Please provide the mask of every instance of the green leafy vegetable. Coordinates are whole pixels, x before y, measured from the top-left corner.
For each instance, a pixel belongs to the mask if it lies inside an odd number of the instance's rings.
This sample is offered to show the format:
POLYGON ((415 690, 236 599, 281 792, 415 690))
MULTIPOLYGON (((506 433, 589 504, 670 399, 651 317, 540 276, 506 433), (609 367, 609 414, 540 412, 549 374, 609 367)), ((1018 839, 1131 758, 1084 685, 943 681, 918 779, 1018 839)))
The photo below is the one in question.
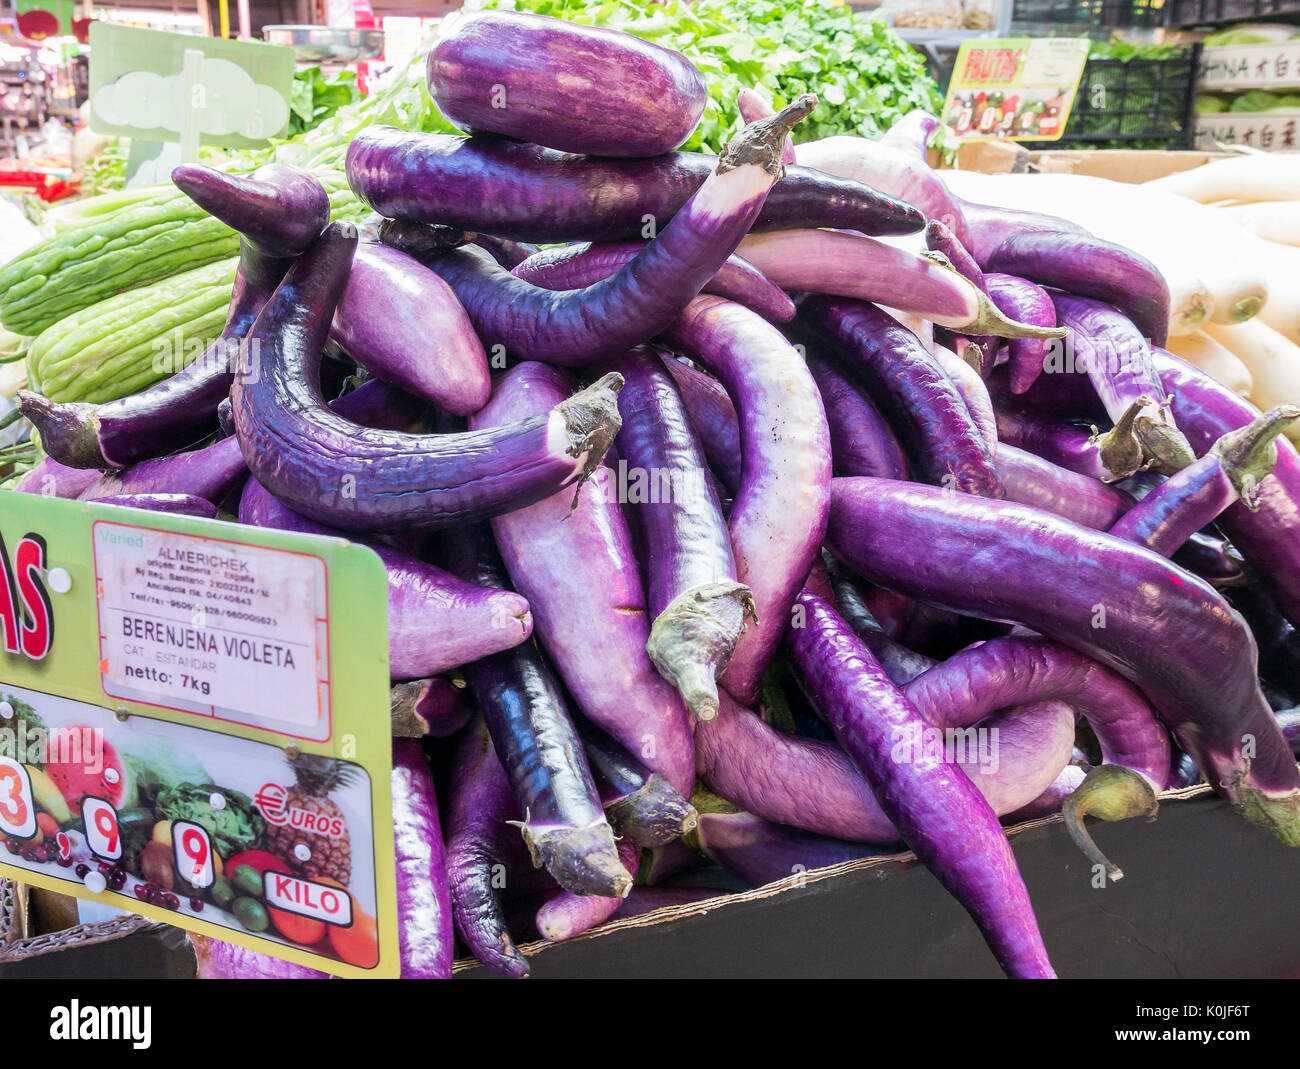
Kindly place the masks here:
POLYGON ((249 798, 240 792, 224 787, 214 787, 209 783, 197 784, 185 782, 159 792, 155 801, 155 812, 159 820, 183 820, 199 824, 207 831, 217 852, 223 857, 230 857, 239 852, 259 848, 265 832, 264 820, 249 798), (223 809, 212 808, 211 797, 214 792, 220 793, 225 803, 223 809))
POLYGON ((0 726, 9 729, 0 733, 0 755, 12 759, 17 758, 17 743, 20 736, 20 726, 24 733, 22 737, 26 740, 32 739, 36 732, 40 732, 40 738, 46 738, 46 727, 42 719, 32 706, 11 694, 0 694, 0 699, 8 703, 13 710, 14 715, 11 720, 0 722, 0 726))

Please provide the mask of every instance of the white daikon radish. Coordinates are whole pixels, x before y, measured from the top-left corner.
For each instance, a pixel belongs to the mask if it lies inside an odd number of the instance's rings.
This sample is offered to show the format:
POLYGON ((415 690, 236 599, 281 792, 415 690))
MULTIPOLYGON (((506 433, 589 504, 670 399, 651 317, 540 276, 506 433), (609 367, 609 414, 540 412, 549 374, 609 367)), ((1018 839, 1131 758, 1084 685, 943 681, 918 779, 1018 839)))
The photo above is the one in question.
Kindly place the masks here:
MULTIPOLYGON (((1258 408, 1265 410, 1281 404, 1300 404, 1300 347, 1264 323, 1256 321, 1232 326, 1212 325, 1206 329, 1208 334, 1231 350, 1246 367, 1252 376, 1251 402, 1258 408)), ((1284 432, 1293 441, 1300 443, 1300 429, 1293 424, 1284 432)))
POLYGON ((1241 226, 1245 231, 1265 240, 1290 246, 1300 246, 1300 200, 1292 201, 1266 201, 1230 206, 1221 209, 1229 219, 1241 226))
POLYGON ((1252 386, 1252 375, 1238 357, 1224 345, 1201 330, 1185 335, 1171 336, 1166 347, 1170 351, 1244 397, 1250 398, 1252 386))
POLYGON ((1237 157, 1216 161, 1145 183, 1144 188, 1175 194, 1206 204, 1218 201, 1250 202, 1300 199, 1300 154, 1268 153, 1237 157))

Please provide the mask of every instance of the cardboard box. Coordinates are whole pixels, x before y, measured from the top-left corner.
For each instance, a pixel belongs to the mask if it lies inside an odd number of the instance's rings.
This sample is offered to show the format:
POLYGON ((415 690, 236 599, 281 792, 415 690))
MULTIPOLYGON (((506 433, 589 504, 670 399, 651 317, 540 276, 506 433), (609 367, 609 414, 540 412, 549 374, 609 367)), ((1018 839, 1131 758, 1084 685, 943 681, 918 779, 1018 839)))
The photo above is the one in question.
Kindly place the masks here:
MULTIPOLYGON (((1205 785, 1164 794, 1158 820, 1089 825, 1101 849, 1125 871, 1124 880, 1100 886, 1057 817, 1030 822, 1008 831, 1048 949, 1059 975, 1070 978, 1300 977, 1300 926, 1294 923, 1294 894, 1284 890, 1300 886, 1300 850, 1285 847, 1264 830, 1249 826, 1205 785)), ((1002 975, 969 914, 909 852, 804 873, 759 889, 606 924, 568 943, 523 946, 537 978, 946 978, 992 978, 1002 975)), ((492 975, 473 961, 457 962, 458 978, 488 978, 492 975)))

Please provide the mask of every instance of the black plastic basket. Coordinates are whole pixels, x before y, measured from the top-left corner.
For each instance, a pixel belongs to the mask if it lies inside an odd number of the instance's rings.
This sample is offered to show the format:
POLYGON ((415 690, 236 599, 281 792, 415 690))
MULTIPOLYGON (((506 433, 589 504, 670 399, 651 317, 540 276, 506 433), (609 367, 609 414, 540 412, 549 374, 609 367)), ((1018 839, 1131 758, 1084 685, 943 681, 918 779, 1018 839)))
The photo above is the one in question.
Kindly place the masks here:
POLYGON ((1300 0, 1168 0, 1169 26, 1181 28, 1277 16, 1300 17, 1300 0))
POLYGON ((1027 142, 1026 147, 1033 149, 1082 149, 1103 147, 1155 149, 1191 149, 1194 137, 1194 101, 1200 45, 1191 45, 1180 55, 1164 59, 1091 59, 1087 62, 1063 138, 1055 142, 1027 142))
POLYGON ((1163 25, 1165 15, 1164 0, 1074 0, 1070 2, 1053 2, 1049 0, 1014 0, 1012 22, 1021 23, 1084 25, 1103 28, 1154 27, 1163 25))

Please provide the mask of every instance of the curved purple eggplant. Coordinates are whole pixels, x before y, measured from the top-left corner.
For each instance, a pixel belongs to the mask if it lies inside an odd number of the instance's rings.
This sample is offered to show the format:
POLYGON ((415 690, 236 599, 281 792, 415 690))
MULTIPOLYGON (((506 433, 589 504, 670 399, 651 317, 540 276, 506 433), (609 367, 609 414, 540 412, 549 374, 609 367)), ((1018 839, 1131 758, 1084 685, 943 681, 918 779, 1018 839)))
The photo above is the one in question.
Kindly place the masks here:
MULTIPOLYGON (((519 278, 550 289, 579 289, 593 284, 616 273, 646 247, 646 242, 629 241, 595 244, 589 242, 551 248, 537 253, 513 268, 511 273, 519 278)), ((788 322, 794 318, 795 305, 787 294, 749 262, 734 253, 723 264, 712 278, 704 284, 701 292, 715 294, 744 305, 772 322, 788 322)))
MULTIPOLYGON (((979 290, 985 297, 989 296, 988 287, 983 273, 967 248, 958 241, 953 233, 942 221, 932 219, 927 224, 925 232, 926 245, 932 255, 944 257, 954 270, 979 290)), ((968 332, 962 332, 978 352, 977 370, 982 378, 991 371, 1000 343, 999 339, 992 335, 973 335, 968 332)), ((992 302, 997 309, 996 302, 992 302)))
POLYGON ((528 504, 587 478, 617 432, 618 375, 610 375, 541 416, 493 431, 440 435, 416 435, 364 429, 329 410, 316 383, 331 317, 346 283, 356 242, 355 229, 348 224, 332 223, 315 246, 294 264, 250 333, 262 352, 258 375, 242 356, 231 396, 238 444, 254 476, 286 505, 309 518, 347 530, 421 530, 459 523, 528 504))
POLYGON ((12 487, 12 491, 64 498, 77 498, 100 482, 103 473, 94 469, 71 468, 47 456, 43 458, 30 470, 18 478, 12 487))
MULTIPOLYGON (((1218 527, 1258 571, 1281 612, 1295 625, 1300 627, 1300 565, 1296 532, 1300 530, 1300 454, 1290 442, 1277 441, 1278 459, 1271 476, 1259 486, 1258 508, 1253 512, 1243 505, 1235 505, 1218 518, 1218 527)), ((1204 453, 1222 434, 1245 427, 1260 415, 1259 410, 1241 397, 1183 361, 1159 349, 1154 353, 1157 370, 1173 399, 1173 411, 1196 451, 1204 453)))
POLYGON ((1163 346, 1168 334, 1170 296, 1168 286, 1158 269, 1146 258, 1128 248, 1098 239, 1087 233, 1028 231, 1007 237, 981 265, 984 270, 1017 276, 1045 286, 1058 287, 1066 291, 1113 305, 1131 320, 1144 337, 1163 346))
POLYGON ((801 316, 827 339, 826 353, 869 393, 900 435, 926 480, 968 493, 1002 498, 1003 490, 989 446, 973 419, 964 398, 942 367, 911 331, 873 304, 817 295, 801 304, 801 316))
MULTIPOLYGON (((537 146, 489 136, 471 138, 401 131, 377 125, 359 131, 348 147, 346 170, 352 189, 362 201, 385 217, 444 224, 519 241, 547 243, 641 239, 664 227, 713 170, 718 158, 700 153, 676 152, 640 161, 574 156, 537 146)), ((831 177, 805 167, 790 167, 754 223, 759 230, 826 226, 877 234, 912 233, 925 224, 918 209, 861 184, 831 177)))
POLYGON ((908 479, 909 469, 907 459, 891 428, 872 400, 853 382, 839 372, 831 362, 818 353, 808 352, 807 362, 823 401, 830 435, 834 474, 842 476, 871 476, 896 479, 908 479))
POLYGON ((998 445, 996 463, 1008 500, 1035 507, 1096 530, 1109 530, 1134 504, 1133 498, 1123 491, 1098 480, 1052 463, 1033 453, 1004 442, 998 445))
MULTIPOLYGON (((616 273, 581 289, 563 290, 550 278, 571 273, 562 262, 548 271, 534 270, 535 286, 507 272, 487 254, 470 247, 453 250, 428 261, 430 267, 448 283, 465 308, 478 334, 493 351, 568 366, 589 364, 600 358, 612 357, 645 342, 669 326, 726 261, 749 230, 781 171, 778 139, 812 110, 817 98, 805 94, 773 118, 745 129, 726 146, 712 173, 653 240, 616 273)), ((384 239, 391 243, 410 243, 403 235, 418 224, 384 226, 384 239)))
MULTIPOLYGON (((995 398, 995 415, 1000 443, 1020 449, 1059 467, 1099 482, 1115 482, 1115 476, 1102 458, 1097 436, 1089 429, 1043 413, 1029 407, 995 398)), ((1140 448, 1135 444, 1134 457, 1140 461, 1140 448)), ((1127 417, 1128 425, 1132 423, 1131 417, 1127 417)))
POLYGON ((1147 550, 1024 506, 951 494, 920 485, 870 479, 835 480, 828 540, 833 552, 864 578, 959 613, 1022 624, 1104 662, 1140 687, 1209 777, 1249 821, 1269 828, 1285 842, 1300 846, 1300 772, 1281 738, 1255 679, 1256 647, 1244 623, 1213 588, 1147 550), (923 563, 916 558, 917 546, 925 546, 923 563))
POLYGON ((294 980, 330 978, 328 974, 240 946, 191 932, 188 937, 194 948, 197 961, 197 978, 203 980, 252 979, 294 980))
POLYGON ((710 467, 728 491, 733 494, 740 485, 742 461, 740 427, 735 407, 724 386, 715 378, 678 359, 665 357, 663 361, 665 367, 673 378, 710 467))
MULTIPOLYGON (((534 627, 527 599, 511 591, 476 586, 408 554, 380 544, 362 542, 379 555, 387 571, 388 591, 389 672, 393 679, 414 679, 437 674, 518 645, 528 639, 534 627)), ((254 478, 247 481, 238 509, 241 524, 336 537, 349 537, 345 533, 307 519, 281 503, 254 478)))
POLYGON ((358 247, 347 282, 336 308, 330 336, 346 353, 378 379, 389 382, 457 415, 468 415, 486 403, 491 387, 486 355, 463 308, 441 277, 410 257, 385 245, 363 244, 358 247))
MULTIPOLYGON (((1050 297, 1043 288, 1029 281, 1010 275, 990 271, 983 276, 987 294, 996 307, 1008 317, 1014 320, 1044 327, 1058 326, 1055 308, 1050 297)), ((1013 394, 1019 394, 1029 388, 1043 371, 1045 361, 1058 343, 1055 339, 1009 339, 1008 346, 1010 365, 1010 389, 1013 394)))
MULTIPOLYGON (((614 472, 600 465, 576 505, 565 492, 494 518, 492 528, 514 586, 528 599, 536 622, 536 632, 581 711, 685 796, 689 795, 695 778, 690 718, 673 688, 658 674, 645 651, 650 632, 644 589, 614 472)), ((568 391, 568 380, 561 370, 528 361, 513 368, 499 379, 492 399, 472 422, 482 429, 532 416, 568 391)))
POLYGON ((826 602, 805 590, 797 602, 806 612, 806 626, 790 628, 788 640, 794 664, 809 695, 907 843, 932 872, 969 911, 1005 972, 1017 978, 1054 978, 1054 974, 1010 846, 993 810, 968 777, 954 774, 950 763, 918 746, 909 760, 898 760, 900 740, 924 734, 928 726, 914 704, 890 681, 879 663, 826 602))
POLYGON ((306 251, 316 240, 329 222, 330 206, 327 191, 311 173, 288 163, 267 163, 248 176, 231 175, 200 164, 181 164, 171 171, 172 182, 200 207, 238 232, 263 256, 275 258, 295 257, 306 251))
POLYGON ((447 979, 451 978, 455 939, 446 859, 433 779, 419 741, 395 738, 393 745, 391 780, 401 973, 403 979, 447 979))
POLYGON ((702 813, 694 838, 705 855, 712 861, 756 887, 828 867, 884 854, 881 848, 817 835, 774 823, 748 813, 710 813, 702 813))
MULTIPOLYGON (((574 938, 608 920, 622 907, 628 896, 614 896, 576 895, 569 891, 561 889, 549 897, 536 911, 535 922, 539 934, 549 942, 559 942, 574 938)), ((619 861, 630 883, 638 867, 640 847, 630 838, 620 842, 618 849, 619 861)))
POLYGON ((750 589, 738 581, 731 540, 721 505, 708 477, 707 466, 673 380, 653 351, 638 349, 611 364, 625 379, 619 401, 622 426, 615 444, 620 457, 619 470, 640 475, 642 493, 629 495, 646 547, 647 592, 653 621, 646 650, 661 675, 678 689, 689 711, 702 720, 716 716, 717 680, 726 669, 753 604, 750 589))
POLYGON ((665 337, 670 342, 717 376, 737 407, 741 432, 742 476, 728 520, 738 581, 750 588, 758 617, 742 634, 721 682, 739 701, 754 703, 761 677, 781 637, 795 598, 817 555, 823 538, 831 468, 830 439, 820 395, 804 360, 775 328, 745 308, 713 296, 697 297, 665 337))
POLYGON ((157 493, 128 493, 88 499, 92 503, 103 504, 212 519, 217 517, 218 511, 213 503, 205 499, 187 494, 157 493))
POLYGON ((237 440, 223 439, 201 449, 143 462, 123 471, 102 475, 79 496, 85 500, 129 494, 184 494, 219 503, 246 477, 247 471, 237 440))
MULTIPOLYGON (((1082 242, 1092 237, 1083 227, 1066 219, 1033 211, 1009 209, 965 201, 953 196, 957 209, 968 228, 969 240, 962 238, 963 243, 971 252, 984 271, 993 271, 988 265, 990 257, 1009 238, 1029 233, 1042 233, 1065 237, 1070 235, 1075 242, 1082 242)), ((1104 252, 1108 247, 1104 242, 1100 246, 1084 245, 1090 251, 1099 250, 1104 252)))
POLYGON ((518 836, 507 822, 517 816, 516 805, 507 776, 481 717, 476 717, 455 740, 448 798, 446 856, 452 913, 458 936, 474 956, 492 972, 518 979, 529 975, 529 962, 519 951, 508 930, 499 892, 503 885, 497 877, 507 871, 503 859, 509 855, 509 840, 518 836))
POLYGON ((652 157, 673 150, 690 136, 703 113, 708 96, 703 76, 684 55, 618 30, 579 25, 558 18, 513 11, 478 11, 440 36, 427 61, 429 91, 442 114, 460 130, 494 133, 564 151, 610 157, 652 157))

